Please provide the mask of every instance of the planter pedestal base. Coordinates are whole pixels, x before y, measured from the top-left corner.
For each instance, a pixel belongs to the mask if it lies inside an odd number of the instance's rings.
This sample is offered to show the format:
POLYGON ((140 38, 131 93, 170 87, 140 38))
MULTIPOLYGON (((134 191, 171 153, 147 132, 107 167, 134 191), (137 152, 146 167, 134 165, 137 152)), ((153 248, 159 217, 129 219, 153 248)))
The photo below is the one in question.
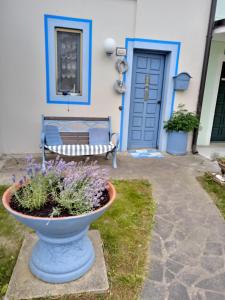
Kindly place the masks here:
POLYGON ((84 275, 92 266, 95 259, 95 255, 92 243, 87 235, 87 228, 78 234, 65 237, 55 237, 45 236, 37 232, 39 239, 33 248, 31 257, 29 262, 29 266, 31 271, 35 276, 44 281, 51 283, 63 283, 77 279, 84 275))
POLYGON ((59 298, 68 295, 77 295, 85 293, 92 294, 90 293, 98 294, 107 293, 109 287, 108 282, 106 269, 102 247, 102 242, 98 231, 94 230, 89 231, 88 235, 94 247, 96 256, 93 266, 90 269, 85 275, 76 280, 62 284, 50 284, 38 279, 36 276, 33 276, 28 267, 28 262, 32 248, 39 238, 34 234, 29 234, 26 236, 22 246, 10 281, 6 295, 6 299, 18 299, 16 300, 25 299, 30 299, 54 297, 59 298))

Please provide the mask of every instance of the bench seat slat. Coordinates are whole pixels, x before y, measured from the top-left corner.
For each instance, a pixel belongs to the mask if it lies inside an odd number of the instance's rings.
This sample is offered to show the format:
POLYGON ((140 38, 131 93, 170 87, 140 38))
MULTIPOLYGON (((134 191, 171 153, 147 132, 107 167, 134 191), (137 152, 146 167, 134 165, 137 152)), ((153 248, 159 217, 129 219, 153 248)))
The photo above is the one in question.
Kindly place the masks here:
POLYGON ((60 132, 60 135, 63 141, 63 144, 69 145, 70 144, 89 144, 89 133, 87 132, 60 132))

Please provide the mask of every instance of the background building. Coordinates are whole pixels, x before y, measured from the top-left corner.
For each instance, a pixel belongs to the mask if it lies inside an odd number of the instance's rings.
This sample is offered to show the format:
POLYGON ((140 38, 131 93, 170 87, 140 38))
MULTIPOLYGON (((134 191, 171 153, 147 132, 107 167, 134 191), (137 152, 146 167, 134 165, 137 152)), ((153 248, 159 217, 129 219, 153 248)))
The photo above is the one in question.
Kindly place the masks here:
MULTIPOLYGON (((211 1, 207 0, 173 0, 169 1, 159 0, 47 0, 43 1, 33 0, 2 0, 1 4, 0 17, 1 26, 0 37, 1 42, 0 95, 0 153, 39 153, 41 114, 59 116, 95 116, 102 117, 110 115, 112 117, 113 131, 121 133, 121 149, 144 147, 158 147, 161 151, 166 149, 167 136, 163 128, 163 121, 167 120, 178 104, 183 102, 190 111, 196 110, 211 1), (71 36, 65 29, 71 30, 71 34, 76 36, 79 59, 76 58, 75 69, 80 68, 76 76, 76 82, 70 90, 75 89, 70 94, 63 95, 63 90, 56 78, 67 76, 74 65, 66 66, 67 75, 63 74, 63 67, 59 69, 60 60, 58 56, 60 44, 60 34, 54 32, 59 27, 66 35, 71 36), (114 38, 118 47, 127 47, 128 70, 124 78, 127 88, 125 95, 116 94, 113 87, 119 73, 115 70, 116 55, 106 56, 103 45, 106 38, 114 38), (173 76, 181 72, 187 72, 192 76, 188 90, 175 92, 173 76), (148 95, 143 95, 148 84, 148 95)), ((224 53, 224 42, 213 40, 207 83, 208 91, 205 97, 202 118, 202 130, 199 136, 199 144, 209 143, 212 120, 207 122, 207 113, 215 108, 216 96, 224 53), (218 63, 211 62, 216 53, 218 56, 218 63), (213 98, 215 103, 211 103, 213 98)), ((221 18, 223 7, 221 1, 216 18, 221 18)))

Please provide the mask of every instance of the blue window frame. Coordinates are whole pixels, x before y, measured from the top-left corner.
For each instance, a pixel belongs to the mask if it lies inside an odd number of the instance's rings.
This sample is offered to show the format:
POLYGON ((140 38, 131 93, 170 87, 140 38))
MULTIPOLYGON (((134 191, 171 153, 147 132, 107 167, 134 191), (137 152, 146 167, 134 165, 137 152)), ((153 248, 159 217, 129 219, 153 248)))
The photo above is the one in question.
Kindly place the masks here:
MULTIPOLYGON (((92 41, 92 22, 91 20, 49 15, 44 15, 45 29, 45 37, 46 59, 46 79, 47 103, 62 104, 69 104, 90 105, 91 97, 91 63, 92 41), (70 38, 69 35, 76 40, 77 45, 79 45, 79 57, 78 61, 80 65, 75 67, 79 67, 79 80, 74 82, 79 83, 79 89, 74 83, 74 90, 63 91, 61 81, 59 85, 59 62, 60 60, 57 56, 57 49, 59 49, 58 41, 62 40, 61 36, 57 33, 60 32, 60 35, 65 34, 66 38, 70 38)), ((68 66, 68 68, 71 69, 75 68, 74 64, 68 66)), ((71 83, 68 86, 70 90, 71 83)), ((64 73, 63 76, 67 76, 64 73)), ((76 75, 77 77, 77 70, 76 75)))

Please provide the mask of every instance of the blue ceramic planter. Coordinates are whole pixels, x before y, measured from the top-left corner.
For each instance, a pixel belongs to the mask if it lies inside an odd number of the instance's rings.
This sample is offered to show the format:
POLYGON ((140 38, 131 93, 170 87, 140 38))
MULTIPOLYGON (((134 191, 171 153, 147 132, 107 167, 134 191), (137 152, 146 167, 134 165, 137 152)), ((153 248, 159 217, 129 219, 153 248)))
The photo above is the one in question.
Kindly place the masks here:
POLYGON ((185 155, 187 151, 187 143, 188 133, 183 131, 169 131, 168 134, 167 147, 167 151, 169 154, 176 155, 185 155))
POLYGON ((39 239, 33 248, 29 263, 30 270, 35 276, 44 281, 51 283, 62 283, 71 281, 77 279, 86 273, 93 265, 95 258, 95 252, 92 243, 87 234, 90 223, 97 219, 107 210, 114 200, 116 193, 113 185, 109 183, 109 189, 110 201, 103 207, 90 213, 72 217, 46 218, 28 216, 13 210, 9 205, 11 197, 11 187, 3 194, 3 204, 8 211, 20 222, 35 230, 39 238, 39 239))

